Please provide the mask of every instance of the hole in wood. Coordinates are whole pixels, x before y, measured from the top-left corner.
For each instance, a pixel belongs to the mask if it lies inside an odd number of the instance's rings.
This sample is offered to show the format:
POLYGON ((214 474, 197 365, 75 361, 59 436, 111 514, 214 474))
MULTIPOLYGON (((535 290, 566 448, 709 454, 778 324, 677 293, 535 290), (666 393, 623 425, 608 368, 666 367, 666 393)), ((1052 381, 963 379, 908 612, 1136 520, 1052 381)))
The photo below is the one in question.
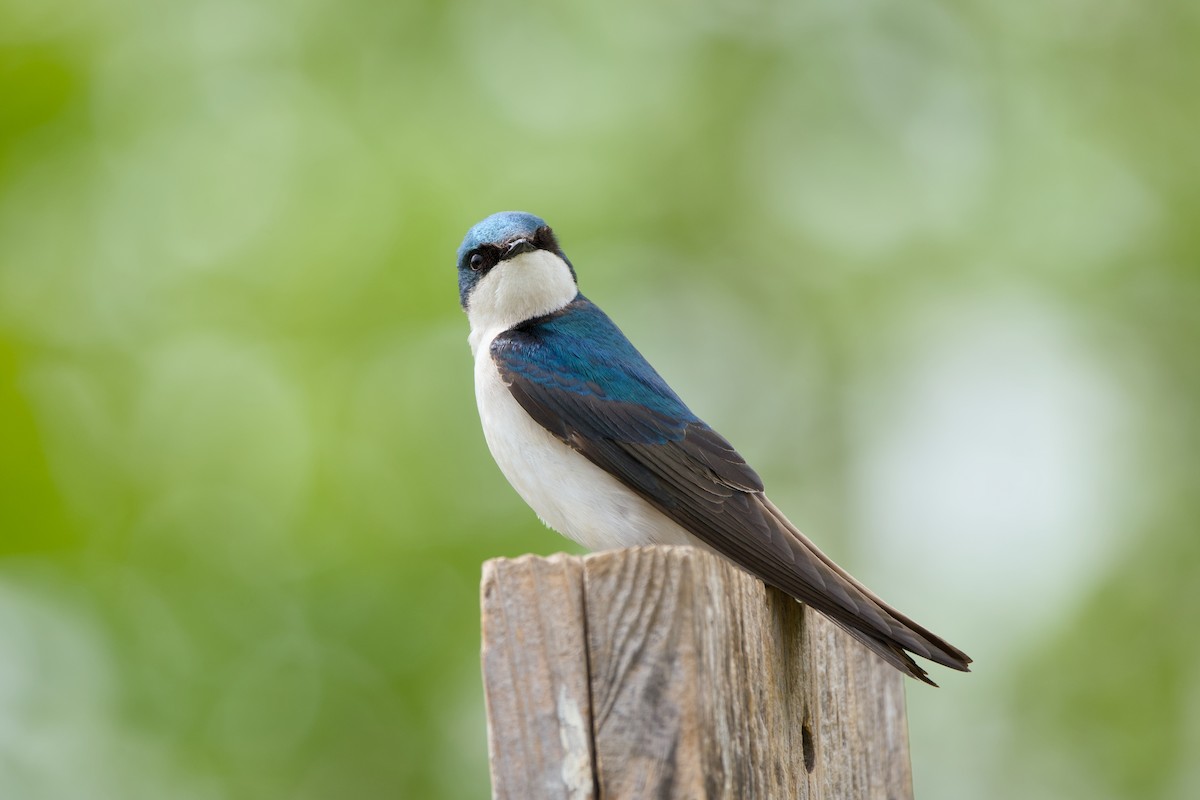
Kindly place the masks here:
POLYGON ((802 746, 805 768, 808 773, 812 773, 815 768, 815 751, 813 737, 809 723, 806 719, 802 726, 802 746))

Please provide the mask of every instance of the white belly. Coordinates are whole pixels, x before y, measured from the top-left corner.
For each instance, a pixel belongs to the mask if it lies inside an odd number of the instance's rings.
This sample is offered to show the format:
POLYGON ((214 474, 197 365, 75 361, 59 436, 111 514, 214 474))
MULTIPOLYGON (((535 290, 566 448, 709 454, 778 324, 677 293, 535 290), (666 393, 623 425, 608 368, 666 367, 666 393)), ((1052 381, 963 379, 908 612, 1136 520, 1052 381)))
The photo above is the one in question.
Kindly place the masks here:
POLYGON ((699 545, 699 541, 621 483, 546 431, 523 410, 503 383, 489 352, 490 337, 476 349, 475 384, 478 408, 486 441, 498 466, 517 492, 547 525, 589 549, 598 550, 649 544, 699 545))

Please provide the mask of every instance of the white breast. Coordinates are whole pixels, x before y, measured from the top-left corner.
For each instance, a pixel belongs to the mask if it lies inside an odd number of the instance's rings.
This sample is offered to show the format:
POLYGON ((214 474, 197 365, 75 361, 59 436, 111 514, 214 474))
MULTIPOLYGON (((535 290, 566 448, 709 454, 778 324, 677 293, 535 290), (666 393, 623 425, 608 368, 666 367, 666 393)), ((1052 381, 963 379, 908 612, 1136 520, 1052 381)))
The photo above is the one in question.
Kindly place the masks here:
POLYGON ((470 344, 475 358, 475 389, 484 435, 492 455, 509 482, 547 525, 590 549, 595 550, 646 544, 699 544, 686 531, 594 464, 547 432, 521 408, 501 378, 489 351, 492 340, 500 333, 525 320, 560 309, 573 300, 578 291, 569 269, 561 258, 545 251, 534 251, 503 262, 482 278, 469 297, 468 314, 471 324, 470 344))
POLYGON ((475 364, 476 397, 486 441, 497 464, 513 487, 547 525, 591 550, 597 550, 648 544, 698 544, 686 531, 604 471, 547 432, 522 409, 502 380, 486 346, 478 349, 475 364))

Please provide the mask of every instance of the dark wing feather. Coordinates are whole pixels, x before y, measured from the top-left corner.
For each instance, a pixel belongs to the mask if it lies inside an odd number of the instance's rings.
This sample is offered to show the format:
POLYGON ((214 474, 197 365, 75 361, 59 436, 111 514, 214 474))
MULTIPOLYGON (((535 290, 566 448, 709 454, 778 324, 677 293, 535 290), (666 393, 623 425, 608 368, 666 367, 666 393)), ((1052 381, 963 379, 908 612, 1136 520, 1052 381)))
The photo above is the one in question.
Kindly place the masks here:
POLYGON ((965 672, 971 659, 959 650, 888 606, 817 549, 764 495, 761 480, 727 441, 693 414, 599 309, 581 296, 562 311, 525 323, 497 336, 491 347, 492 356, 516 400, 540 425, 606 471, 710 547, 765 581, 820 611, 901 671, 928 683, 933 683, 905 650, 965 672))

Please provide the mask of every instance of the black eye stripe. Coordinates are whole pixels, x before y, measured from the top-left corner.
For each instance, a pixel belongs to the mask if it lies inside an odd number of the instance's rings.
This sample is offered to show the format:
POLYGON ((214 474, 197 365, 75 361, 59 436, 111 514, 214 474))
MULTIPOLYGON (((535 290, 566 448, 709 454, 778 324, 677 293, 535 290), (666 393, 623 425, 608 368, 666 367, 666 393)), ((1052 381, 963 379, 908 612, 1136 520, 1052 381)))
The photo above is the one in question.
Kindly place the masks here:
POLYGON ((538 228, 534 235, 534 242, 539 249, 543 249, 552 252, 559 252, 560 248, 555 235, 549 226, 543 226, 538 228))
POLYGON ((472 252, 465 260, 465 265, 474 272, 487 272, 499 261, 499 252, 495 247, 488 245, 483 245, 472 252))

